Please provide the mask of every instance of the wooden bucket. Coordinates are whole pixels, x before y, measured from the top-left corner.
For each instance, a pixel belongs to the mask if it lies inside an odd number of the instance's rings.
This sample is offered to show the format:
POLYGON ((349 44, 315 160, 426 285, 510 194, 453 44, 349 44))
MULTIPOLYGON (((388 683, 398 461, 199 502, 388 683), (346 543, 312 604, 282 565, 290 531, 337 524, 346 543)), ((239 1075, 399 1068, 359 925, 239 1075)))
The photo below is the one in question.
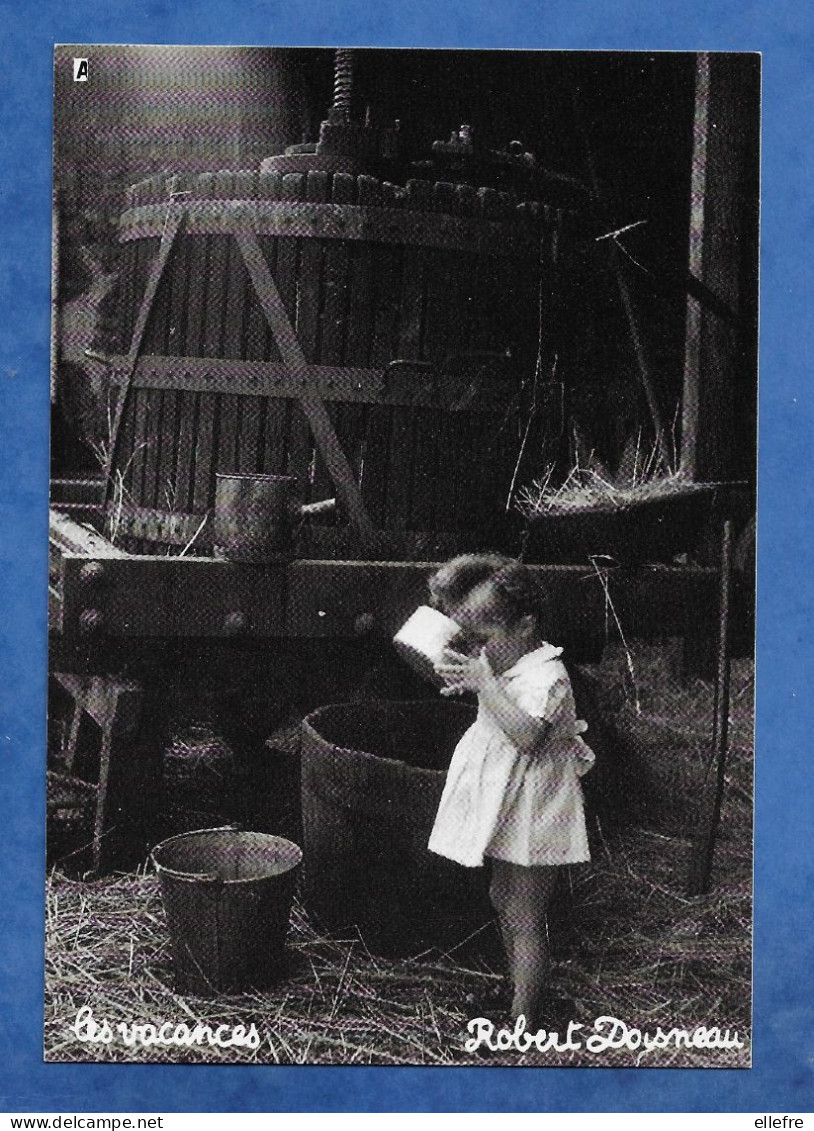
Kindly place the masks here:
POLYGON ((434 945, 448 951, 474 935, 480 947, 495 952, 487 869, 467 869, 428 851, 427 845, 444 784, 446 769, 456 743, 475 716, 471 707, 442 701, 380 702, 343 704, 321 708, 304 719, 302 760, 303 862, 303 898, 311 914, 330 931, 358 929, 367 945, 374 953, 406 955, 434 945))

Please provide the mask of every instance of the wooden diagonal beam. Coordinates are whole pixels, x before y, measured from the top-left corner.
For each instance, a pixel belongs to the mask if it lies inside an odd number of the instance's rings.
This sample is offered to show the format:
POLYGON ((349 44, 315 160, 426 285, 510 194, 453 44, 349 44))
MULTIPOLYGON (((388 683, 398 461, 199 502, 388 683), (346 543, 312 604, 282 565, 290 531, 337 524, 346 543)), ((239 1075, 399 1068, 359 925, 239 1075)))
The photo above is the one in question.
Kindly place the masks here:
POLYGON ((146 328, 160 282, 176 238, 184 220, 185 210, 184 205, 171 202, 167 207, 167 213, 158 254, 152 265, 132 336, 120 393, 117 399, 111 434, 108 456, 105 466, 106 500, 109 495, 112 482, 112 472, 124 409, 140 352, 146 328))
POLYGON ((307 419, 317 445, 353 528, 365 540, 371 540, 376 532, 368 515, 351 467, 341 446, 323 401, 310 377, 310 368, 288 316, 278 290, 254 233, 246 229, 235 227, 235 237, 255 291, 283 361, 297 382, 299 402, 307 419))

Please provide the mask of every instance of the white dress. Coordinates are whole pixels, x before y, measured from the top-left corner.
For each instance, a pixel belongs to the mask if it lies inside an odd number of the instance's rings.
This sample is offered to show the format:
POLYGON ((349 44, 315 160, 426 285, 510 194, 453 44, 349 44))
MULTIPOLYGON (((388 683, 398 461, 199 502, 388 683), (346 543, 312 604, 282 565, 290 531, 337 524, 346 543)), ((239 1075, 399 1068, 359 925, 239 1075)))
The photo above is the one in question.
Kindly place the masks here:
POLYGON ((499 678, 507 695, 530 715, 552 724, 544 745, 533 754, 521 754, 480 701, 477 719, 461 739, 453 754, 428 849, 468 867, 482 866, 485 856, 524 865, 559 865, 590 860, 580 779, 594 763, 594 754, 580 736, 588 727, 577 718, 570 681, 560 657, 562 649, 546 644, 524 656, 499 678))

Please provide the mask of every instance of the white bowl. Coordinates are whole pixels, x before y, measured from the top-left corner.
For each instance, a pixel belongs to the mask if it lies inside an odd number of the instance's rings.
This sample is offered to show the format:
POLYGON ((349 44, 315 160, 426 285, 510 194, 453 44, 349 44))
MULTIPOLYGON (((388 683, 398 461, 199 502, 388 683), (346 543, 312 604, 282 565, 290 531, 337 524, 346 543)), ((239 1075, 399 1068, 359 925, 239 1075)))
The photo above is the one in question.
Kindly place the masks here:
POLYGON ((443 681, 435 671, 435 666, 442 661, 444 651, 461 631, 460 626, 453 620, 430 606, 419 606, 394 637, 394 646, 402 657, 421 675, 439 686, 443 686, 443 681))

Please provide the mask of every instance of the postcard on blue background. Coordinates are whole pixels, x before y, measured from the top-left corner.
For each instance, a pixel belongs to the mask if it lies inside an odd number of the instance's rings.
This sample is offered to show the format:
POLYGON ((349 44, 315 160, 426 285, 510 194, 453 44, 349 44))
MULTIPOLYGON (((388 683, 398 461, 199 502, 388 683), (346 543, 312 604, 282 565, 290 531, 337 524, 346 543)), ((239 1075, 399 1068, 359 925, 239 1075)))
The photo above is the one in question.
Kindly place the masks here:
MULTIPOLYGON (((751 1062, 751 896, 760 64, 759 55, 77 46, 56 48, 54 98, 54 318, 51 456, 51 581, 45 1057, 48 1062, 746 1068, 751 1062), (454 621, 452 689, 479 693, 480 714, 413 675, 390 641, 430 591, 454 621), (544 727, 531 745, 512 730, 511 709, 544 727), (448 558, 447 588, 426 579, 448 558)), ((414 618, 399 637, 409 661, 430 645, 414 618)))
POLYGON ((9 881, 10 939, 3 989, 13 1038, 3 1088, 9 1110, 177 1109, 805 1110, 810 1096, 800 840, 788 816, 804 731, 793 666, 805 604, 802 582, 761 588, 756 724, 778 771, 754 784, 758 321, 761 317, 761 547, 769 531, 778 580, 805 536, 786 473, 801 454, 792 350, 771 289, 779 268, 765 235, 787 236, 799 200, 775 173, 778 152, 796 153, 775 60, 746 42, 737 49, 650 51, 647 40, 572 42, 572 50, 443 49, 428 35, 383 48, 197 46, 181 20, 172 46, 139 46, 136 28, 48 44, 53 118, 41 106, 27 163, 17 94, 8 119, 24 187, 52 160, 52 192, 11 231, 3 265, 36 350, 6 328, 15 375, 29 365, 39 384, 12 386, 20 428, 4 429, 12 457, 1 500, 22 540, 10 570, 8 699, 12 755, 31 798, 8 825, 22 865, 9 881), (47 656, 45 610, 46 492, 49 500, 47 656))

